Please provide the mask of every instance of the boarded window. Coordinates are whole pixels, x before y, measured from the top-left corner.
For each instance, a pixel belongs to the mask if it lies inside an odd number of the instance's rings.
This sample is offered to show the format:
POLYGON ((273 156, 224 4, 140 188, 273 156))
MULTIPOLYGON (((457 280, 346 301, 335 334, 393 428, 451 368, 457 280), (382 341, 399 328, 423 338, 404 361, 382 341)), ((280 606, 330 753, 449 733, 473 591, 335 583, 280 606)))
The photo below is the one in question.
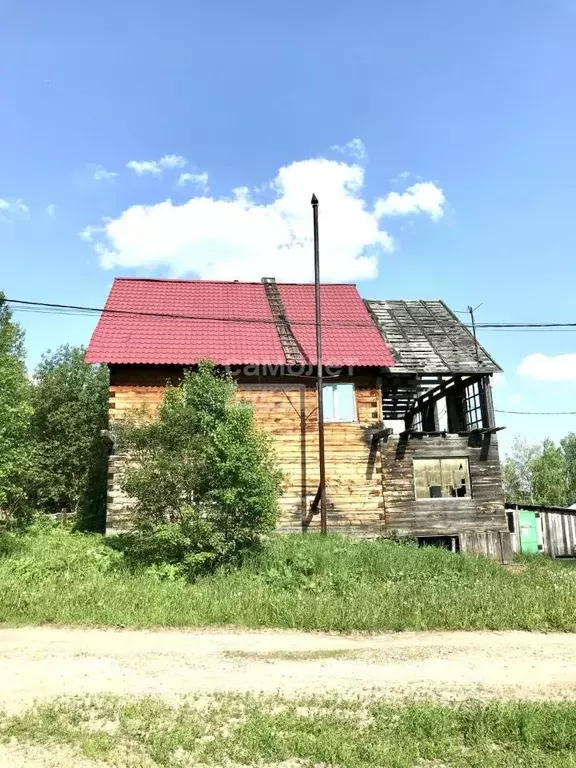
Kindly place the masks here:
POLYGON ((434 459, 414 459, 414 469, 415 495, 416 499, 441 498, 456 498, 471 497, 469 466, 468 458, 436 458, 434 459))
POLYGON ((324 417, 325 421, 332 421, 353 422, 357 420, 354 388, 354 384, 327 384, 323 386, 323 395, 324 417))

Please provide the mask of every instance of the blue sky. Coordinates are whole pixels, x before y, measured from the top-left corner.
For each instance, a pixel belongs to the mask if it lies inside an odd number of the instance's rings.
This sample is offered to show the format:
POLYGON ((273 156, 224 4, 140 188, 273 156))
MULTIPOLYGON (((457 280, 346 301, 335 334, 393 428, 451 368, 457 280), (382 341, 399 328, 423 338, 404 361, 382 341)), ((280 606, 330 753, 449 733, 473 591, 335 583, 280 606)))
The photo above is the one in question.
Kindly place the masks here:
MULTIPOLYGON (((252 278, 263 273, 286 279, 309 279, 309 193, 320 196, 324 275, 331 279, 357 281, 362 295, 371 298, 442 298, 455 310, 482 303, 478 321, 575 321, 574 196, 576 115, 576 1, 558 0, 356 2, 186 2, 179 0, 82 3, 0 0, 0 289, 13 298, 101 306, 115 274, 252 278)), ((495 391, 496 406, 507 410, 576 410, 576 356, 576 334, 484 331, 480 339, 507 372, 495 391)), ((26 329, 31 367, 45 349, 63 343, 87 343, 94 319, 17 313, 26 329)), ((502 417, 506 446, 515 432, 534 440, 576 430, 576 417, 502 417)))

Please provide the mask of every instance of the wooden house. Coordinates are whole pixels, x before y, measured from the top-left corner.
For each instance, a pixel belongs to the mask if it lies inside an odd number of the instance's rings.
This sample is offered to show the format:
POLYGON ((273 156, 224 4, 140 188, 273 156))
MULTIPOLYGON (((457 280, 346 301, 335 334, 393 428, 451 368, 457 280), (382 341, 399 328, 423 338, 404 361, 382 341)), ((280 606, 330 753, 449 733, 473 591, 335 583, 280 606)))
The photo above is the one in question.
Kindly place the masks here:
MULTIPOLYGON (((511 553, 488 377, 499 368, 457 319, 439 302, 363 302, 354 285, 321 285, 326 471, 328 530, 359 536, 409 536, 445 542, 453 548, 482 553, 506 561, 511 553)), ((279 529, 287 531, 315 530, 320 523, 316 500, 319 483, 314 295, 312 284, 278 284, 270 277, 256 283, 137 279, 116 279, 85 358, 110 366, 110 429, 134 407, 149 405, 151 415, 162 400, 167 383, 177 383, 185 370, 204 358, 231 372, 237 381, 237 396, 252 403, 257 422, 271 435, 284 481, 279 503, 279 529)), ((113 450, 110 458, 107 530, 118 530, 128 526, 131 502, 122 492, 117 477, 124 458, 113 450)))

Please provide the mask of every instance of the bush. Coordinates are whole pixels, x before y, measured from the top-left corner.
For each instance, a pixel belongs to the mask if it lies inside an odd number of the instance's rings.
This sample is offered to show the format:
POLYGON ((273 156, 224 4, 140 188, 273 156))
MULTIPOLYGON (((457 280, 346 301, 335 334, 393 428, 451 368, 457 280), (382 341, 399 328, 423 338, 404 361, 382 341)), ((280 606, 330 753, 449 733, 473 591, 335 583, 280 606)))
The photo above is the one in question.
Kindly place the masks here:
POLYGON ((130 559, 153 565, 164 563, 176 565, 188 578, 225 562, 252 546, 261 534, 275 527, 280 476, 274 467, 271 447, 267 436, 255 427, 252 408, 235 400, 235 386, 230 376, 217 373, 210 362, 200 364, 197 372, 187 372, 181 386, 168 389, 156 420, 144 422, 142 413, 136 414, 130 422, 119 429, 118 438, 121 449, 131 458, 123 473, 122 486, 126 493, 135 499, 133 531, 118 537, 117 542, 127 553, 130 559))

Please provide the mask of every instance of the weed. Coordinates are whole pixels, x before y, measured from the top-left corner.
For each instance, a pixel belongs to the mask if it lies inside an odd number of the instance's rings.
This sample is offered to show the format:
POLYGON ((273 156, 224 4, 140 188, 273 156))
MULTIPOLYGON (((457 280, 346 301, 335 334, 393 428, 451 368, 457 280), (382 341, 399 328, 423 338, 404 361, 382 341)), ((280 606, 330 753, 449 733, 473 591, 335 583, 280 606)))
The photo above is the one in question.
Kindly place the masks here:
POLYGON ((225 625, 347 631, 377 631, 447 629, 475 629, 576 630, 576 567, 541 556, 523 561, 524 570, 514 573, 484 558, 451 553, 435 548, 416 548, 388 541, 357 541, 338 536, 274 535, 235 567, 224 568, 189 584, 170 569, 129 568, 122 553, 107 545, 108 538, 56 530, 14 537, 0 548, 0 621, 27 624, 49 621, 70 624, 132 626, 204 626, 225 625))

